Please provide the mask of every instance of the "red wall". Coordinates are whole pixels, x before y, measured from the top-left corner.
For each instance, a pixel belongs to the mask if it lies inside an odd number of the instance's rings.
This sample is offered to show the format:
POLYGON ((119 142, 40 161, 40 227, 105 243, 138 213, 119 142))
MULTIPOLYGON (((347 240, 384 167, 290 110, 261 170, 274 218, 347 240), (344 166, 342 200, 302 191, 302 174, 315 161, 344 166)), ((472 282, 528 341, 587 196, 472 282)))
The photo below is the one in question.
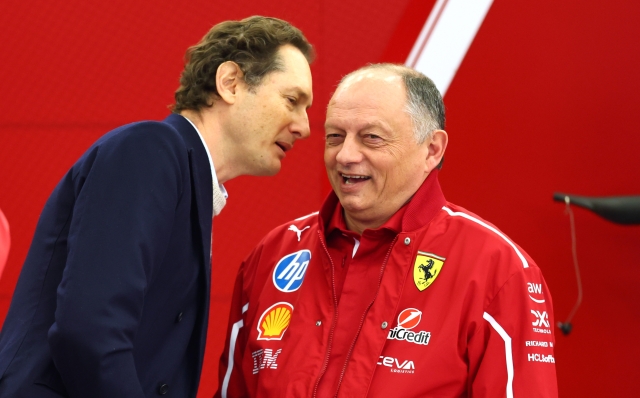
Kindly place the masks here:
MULTIPOLYGON (((12 246, 6 270, 0 281, 0 320, 4 317, 42 205, 61 176, 95 139, 113 127, 136 120, 164 118, 176 87, 184 51, 217 22, 259 14, 283 17, 301 28, 318 50, 318 61, 313 65, 315 102, 310 115, 313 137, 296 145, 277 178, 242 177, 229 183, 230 199, 222 215, 214 220, 214 271, 210 332, 200 397, 210 397, 217 384, 215 372, 224 336, 232 283, 239 262, 266 232, 275 225, 316 210, 328 189, 322 162, 324 108, 340 76, 366 63, 384 61, 404 62, 434 0, 326 0, 262 2, 233 2, 191 1, 186 8, 170 1, 140 2, 117 0, 99 3, 70 0, 59 2, 4 0, 0 21, 0 66, 3 93, 0 100, 0 206, 11 224, 12 246)), ((550 200, 554 191, 599 195, 640 194, 640 120, 634 113, 640 91, 640 52, 638 48, 640 3, 625 1, 557 1, 518 2, 495 0, 445 97, 450 143, 441 180, 446 197, 496 224, 529 252, 541 267, 553 295, 556 320, 564 320, 577 296, 571 260, 569 229, 563 206, 550 200)), ((557 335, 556 362, 561 396, 633 396, 640 386, 636 334, 639 329, 640 227, 619 227, 583 210, 576 210, 578 249, 586 297, 574 321, 574 332, 568 337, 557 335)))

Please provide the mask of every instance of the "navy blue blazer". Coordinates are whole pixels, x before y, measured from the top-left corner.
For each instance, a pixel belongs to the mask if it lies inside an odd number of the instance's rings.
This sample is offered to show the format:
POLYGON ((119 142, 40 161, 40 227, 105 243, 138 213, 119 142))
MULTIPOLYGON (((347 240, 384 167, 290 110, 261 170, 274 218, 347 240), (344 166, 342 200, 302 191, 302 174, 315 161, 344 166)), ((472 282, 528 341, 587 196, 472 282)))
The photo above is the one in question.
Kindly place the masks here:
POLYGON ((192 125, 180 115, 171 115, 162 122, 140 122, 121 127, 108 133, 89 148, 57 185, 42 212, 0 336, 0 397, 23 398, 53 397, 110 398, 148 397, 162 395, 177 397, 195 397, 203 361, 209 305, 212 210, 212 178, 209 161, 201 140, 192 125))

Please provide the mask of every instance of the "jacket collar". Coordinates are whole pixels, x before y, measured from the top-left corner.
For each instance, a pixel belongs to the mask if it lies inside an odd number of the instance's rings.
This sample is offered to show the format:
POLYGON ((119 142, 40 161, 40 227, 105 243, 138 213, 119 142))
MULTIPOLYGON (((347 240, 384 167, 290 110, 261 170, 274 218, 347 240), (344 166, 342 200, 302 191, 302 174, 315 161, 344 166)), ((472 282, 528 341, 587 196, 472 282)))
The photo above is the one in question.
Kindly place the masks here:
MULTIPOLYGON (((402 217, 402 232, 411 232, 427 225, 441 208, 447 203, 439 184, 438 177, 438 170, 434 169, 429 175, 407 204, 402 217)), ((319 219, 320 228, 324 235, 335 212, 342 211, 342 207, 335 192, 331 191, 325 200, 318 215, 319 219)))

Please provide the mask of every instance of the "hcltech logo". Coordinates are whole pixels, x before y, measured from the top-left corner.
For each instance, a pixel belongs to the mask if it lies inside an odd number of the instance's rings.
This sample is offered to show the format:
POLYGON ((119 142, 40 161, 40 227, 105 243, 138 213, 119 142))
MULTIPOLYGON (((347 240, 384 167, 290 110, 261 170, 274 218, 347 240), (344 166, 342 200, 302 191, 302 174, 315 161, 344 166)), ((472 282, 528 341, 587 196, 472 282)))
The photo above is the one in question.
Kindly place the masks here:
POLYGON ((273 272, 273 282, 277 289, 283 292, 292 292, 298 290, 302 283, 311 257, 311 254, 309 250, 302 250, 297 252, 287 255, 278 262, 273 272))

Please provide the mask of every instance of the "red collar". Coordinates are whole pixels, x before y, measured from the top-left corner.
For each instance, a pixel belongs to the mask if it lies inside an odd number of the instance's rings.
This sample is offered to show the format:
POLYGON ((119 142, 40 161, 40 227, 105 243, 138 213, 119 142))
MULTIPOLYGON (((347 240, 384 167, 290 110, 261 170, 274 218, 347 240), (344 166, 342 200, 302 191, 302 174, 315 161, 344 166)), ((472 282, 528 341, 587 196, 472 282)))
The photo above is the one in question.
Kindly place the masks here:
MULTIPOLYGON (((430 222, 438 211, 447 203, 439 185, 438 178, 438 169, 431 171, 429 175, 407 204, 402 207, 379 228, 382 229, 388 229, 396 233, 403 232, 410 232, 424 226, 430 222)), ((343 214, 343 209, 335 193, 331 191, 324 202, 319 213, 320 226, 325 236, 337 228, 346 232, 346 225, 343 214)))
MULTIPOLYGON (((338 202, 329 220, 326 230, 328 236, 336 229, 346 235, 355 237, 359 239, 358 234, 347 229, 343 209, 340 203, 338 202)), ((403 216, 407 207, 406 205, 405 205, 395 213, 381 226, 373 231, 375 232, 383 230, 388 230, 393 233, 394 236, 402 231, 402 224, 403 216)))

